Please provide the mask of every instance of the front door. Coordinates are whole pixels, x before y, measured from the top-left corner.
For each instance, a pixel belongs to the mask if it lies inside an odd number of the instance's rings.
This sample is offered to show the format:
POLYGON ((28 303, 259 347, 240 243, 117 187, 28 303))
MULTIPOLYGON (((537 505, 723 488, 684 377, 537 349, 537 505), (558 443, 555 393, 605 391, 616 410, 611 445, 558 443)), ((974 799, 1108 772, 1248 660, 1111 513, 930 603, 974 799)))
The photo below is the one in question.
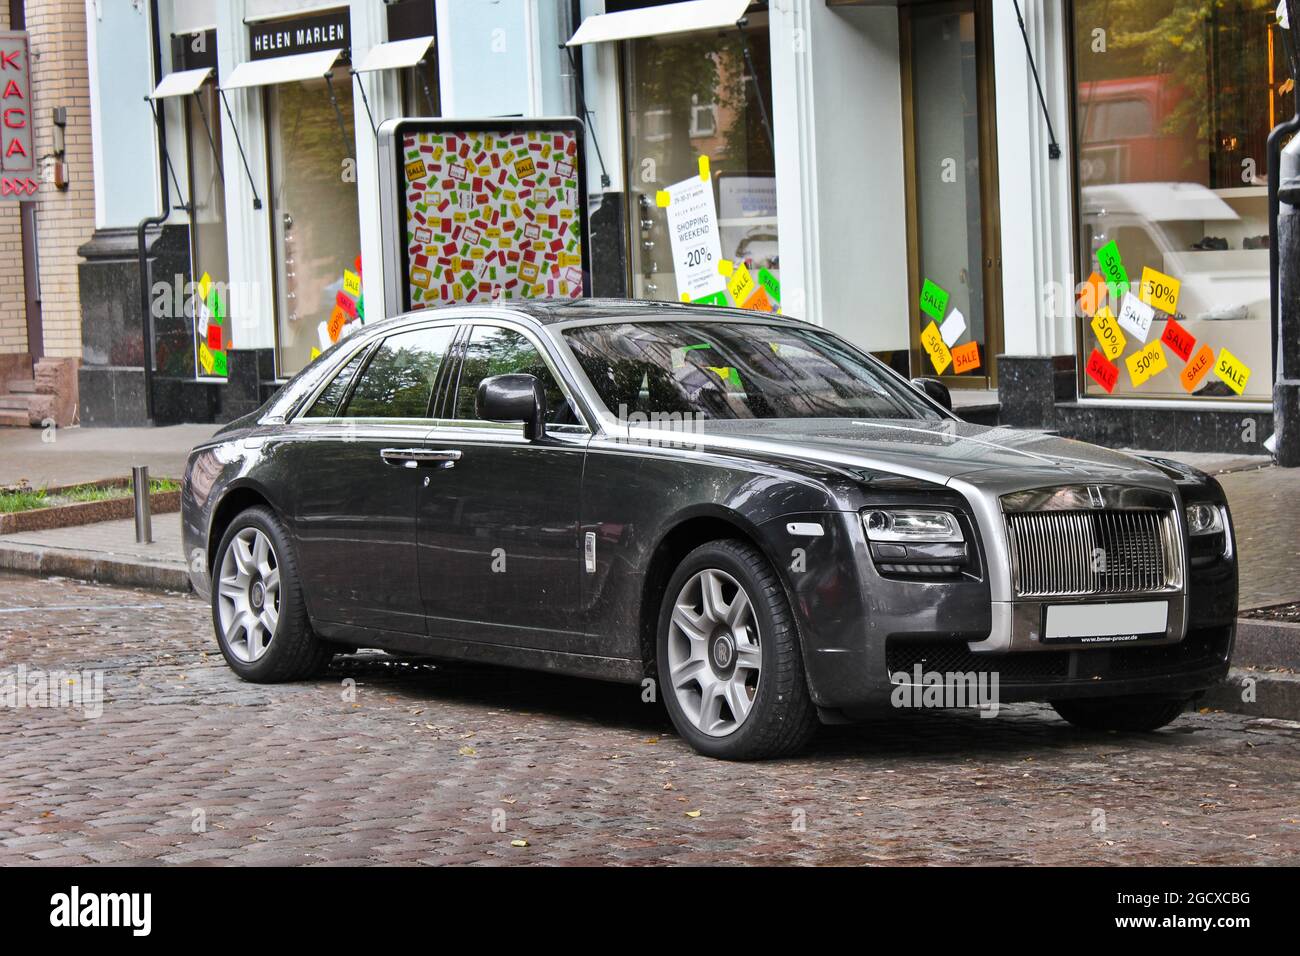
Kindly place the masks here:
POLYGON ((901 7, 900 51, 903 64, 904 143, 907 165, 909 272, 911 311, 912 375, 939 376, 951 386, 987 388, 996 386, 995 357, 1002 347, 1000 231, 998 224, 998 188, 992 66, 992 13, 990 0, 959 0, 955 2, 922 3, 901 7), (938 350, 925 346, 934 339, 933 321, 944 343, 938 350))
POLYGON ((581 653, 584 648, 578 607, 583 570, 578 521, 583 462, 589 434, 544 357, 540 346, 518 329, 486 322, 472 327, 463 346, 457 381, 449 382, 443 418, 428 438, 432 446, 455 453, 457 459, 423 474, 419 502, 419 571, 431 637, 581 653), (479 421, 475 411, 476 390, 484 378, 505 373, 530 373, 542 380, 548 397, 547 436, 542 442, 525 440, 521 425, 479 421))

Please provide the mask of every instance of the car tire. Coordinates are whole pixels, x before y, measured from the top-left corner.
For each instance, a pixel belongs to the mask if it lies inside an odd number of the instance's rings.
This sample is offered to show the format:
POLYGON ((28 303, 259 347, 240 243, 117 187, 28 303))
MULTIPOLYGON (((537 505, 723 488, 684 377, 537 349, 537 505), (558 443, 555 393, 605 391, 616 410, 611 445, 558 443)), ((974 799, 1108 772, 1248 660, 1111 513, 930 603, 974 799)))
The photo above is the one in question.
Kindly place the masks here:
POLYGON ((238 514, 222 536, 213 565, 211 603, 214 626, 223 656, 231 668, 243 679, 257 683, 273 683, 305 679, 322 674, 337 650, 314 635, 306 610, 294 548, 280 519, 267 507, 255 507, 238 514))
POLYGON ((1189 702, 1186 698, 1171 698, 1153 695, 1133 695, 1135 696, 1053 701, 1052 706, 1061 717, 1077 727, 1093 731, 1149 732, 1168 725, 1184 712, 1189 702))
POLYGON ((657 667, 665 704, 678 733, 700 754, 727 760, 757 760, 789 755, 805 746, 818 728, 817 713, 808 692, 798 632, 784 588, 766 557, 750 544, 735 540, 720 540, 701 545, 688 554, 670 578, 660 610, 657 638, 657 667))

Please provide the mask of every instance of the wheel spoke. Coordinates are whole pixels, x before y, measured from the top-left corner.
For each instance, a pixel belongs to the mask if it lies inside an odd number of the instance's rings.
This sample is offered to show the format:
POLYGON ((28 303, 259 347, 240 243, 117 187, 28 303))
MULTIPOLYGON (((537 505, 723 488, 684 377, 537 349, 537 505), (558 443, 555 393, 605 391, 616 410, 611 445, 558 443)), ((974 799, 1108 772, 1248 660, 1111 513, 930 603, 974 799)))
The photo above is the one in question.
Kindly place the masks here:
POLYGON ((725 685, 721 682, 714 679, 710 674, 709 679, 700 679, 701 695, 700 706, 696 722, 697 726, 706 733, 715 734, 722 728, 721 705, 725 697, 725 685))
POLYGON ((753 702, 743 681, 734 675, 731 680, 726 682, 726 700, 734 718, 738 723, 743 722, 748 715, 753 702))
POLYGON ((250 577, 256 570, 256 563, 249 542, 241 535, 236 537, 232 543, 232 553, 241 574, 250 577))
POLYGON ((725 618, 727 624, 733 631, 747 623, 750 611, 750 602, 748 596, 743 588, 738 588, 736 594, 731 603, 726 609, 725 618))
POLYGON ((692 657, 673 667, 670 674, 673 687, 679 689, 697 679, 703 671, 708 671, 707 662, 701 657, 692 657))
POLYGON ((271 553, 269 539, 259 531, 256 535, 252 552, 254 563, 260 576, 265 579, 271 571, 270 558, 271 553))
POLYGON ((696 651, 695 645, 697 641, 702 643, 707 637, 710 630, 704 617, 696 614, 692 609, 682 604, 677 604, 674 609, 671 620, 691 642, 693 656, 696 651))
POLYGON ((708 621, 715 624, 725 622, 726 618, 727 607, 722 594, 722 582, 718 574, 711 569, 702 573, 700 580, 701 598, 703 617, 708 621))
POLYGON ((278 612, 273 606, 268 603, 262 610, 258 618, 266 633, 266 641, 262 643, 267 643, 274 635, 278 620, 278 612))
POLYGON ((761 648, 757 645, 741 640, 738 636, 736 648, 736 666, 738 670, 743 669, 757 672, 761 667, 761 648))
POLYGON ((247 578, 241 581, 239 576, 228 578, 224 577, 219 580, 219 592, 221 596, 235 602, 237 606, 246 596, 247 578))

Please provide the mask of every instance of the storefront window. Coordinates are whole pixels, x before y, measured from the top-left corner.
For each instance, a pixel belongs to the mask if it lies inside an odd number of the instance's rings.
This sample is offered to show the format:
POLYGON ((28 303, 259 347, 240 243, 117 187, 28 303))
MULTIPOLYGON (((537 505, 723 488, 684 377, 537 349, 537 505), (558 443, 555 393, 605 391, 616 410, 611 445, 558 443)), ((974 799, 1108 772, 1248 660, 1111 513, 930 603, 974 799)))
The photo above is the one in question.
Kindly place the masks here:
POLYGON ((192 360, 199 376, 219 376, 226 374, 226 351, 234 344, 230 321, 222 294, 230 280, 225 214, 224 182, 217 158, 223 146, 217 92, 213 83, 206 83, 195 97, 187 97, 187 132, 191 199, 190 230, 192 272, 194 280, 205 294, 195 301, 194 354, 192 360))
POLYGON ((1081 274, 1103 276, 1109 288, 1103 298, 1086 289, 1082 293, 1081 361, 1097 363, 1084 382, 1088 396, 1267 400, 1271 394, 1266 139, 1272 126, 1290 111, 1285 58, 1273 0, 1156 0, 1119 4, 1104 0, 1075 0, 1074 13, 1081 274), (1111 367, 1102 366, 1093 349, 1108 353, 1093 312, 1114 317, 1123 341, 1110 345, 1111 367), (1160 354, 1144 364, 1136 355, 1157 343, 1160 354), (1122 277, 1128 278, 1132 297, 1126 317, 1122 277), (1226 349, 1231 372, 1219 375, 1226 349))
POLYGON ((277 306, 279 376, 291 376, 312 361, 314 349, 322 351, 337 339, 346 318, 336 308, 348 274, 355 277, 360 250, 358 203, 356 187, 352 90, 344 69, 337 69, 333 87, 342 121, 336 114, 325 79, 274 86, 267 89, 268 141, 270 145, 273 244, 277 306))
POLYGON ((770 127, 766 118, 771 112, 771 70, 767 12, 753 12, 745 29, 636 39, 625 44, 626 164, 630 198, 632 295, 642 298, 675 301, 680 297, 664 210, 657 207, 658 192, 699 174, 699 157, 708 157, 723 260, 743 264, 757 277, 762 269, 771 279, 764 288, 779 288, 775 169, 770 127), (746 47, 753 66, 746 64, 746 47))

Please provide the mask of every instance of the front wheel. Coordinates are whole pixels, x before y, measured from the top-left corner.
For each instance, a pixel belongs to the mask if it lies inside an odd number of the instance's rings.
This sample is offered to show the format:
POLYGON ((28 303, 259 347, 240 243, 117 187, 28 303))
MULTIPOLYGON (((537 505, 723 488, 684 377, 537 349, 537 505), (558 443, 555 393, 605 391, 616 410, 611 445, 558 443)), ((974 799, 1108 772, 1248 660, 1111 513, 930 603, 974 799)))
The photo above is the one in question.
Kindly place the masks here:
POLYGON ((793 753, 808 743, 819 722, 808 692, 797 631, 785 591, 770 564, 758 550, 745 542, 727 540, 707 543, 689 553, 669 581, 660 615, 657 646, 658 671, 669 715, 679 733, 697 751, 708 756, 735 760, 762 759, 793 753))
POLYGON ((261 684, 302 679, 318 675, 327 666, 335 651, 313 634, 305 607, 293 545, 277 516, 267 508, 257 507, 240 513, 225 532, 218 547, 212 583, 212 613, 220 648, 229 666, 243 679, 261 684))
POLYGON ((1129 732, 1147 732, 1156 730, 1174 721, 1187 708, 1188 700, 1183 698, 1172 698, 1149 695, 1136 695, 1127 697, 1083 699, 1054 701, 1052 706, 1062 718, 1079 727, 1090 730, 1129 732))

